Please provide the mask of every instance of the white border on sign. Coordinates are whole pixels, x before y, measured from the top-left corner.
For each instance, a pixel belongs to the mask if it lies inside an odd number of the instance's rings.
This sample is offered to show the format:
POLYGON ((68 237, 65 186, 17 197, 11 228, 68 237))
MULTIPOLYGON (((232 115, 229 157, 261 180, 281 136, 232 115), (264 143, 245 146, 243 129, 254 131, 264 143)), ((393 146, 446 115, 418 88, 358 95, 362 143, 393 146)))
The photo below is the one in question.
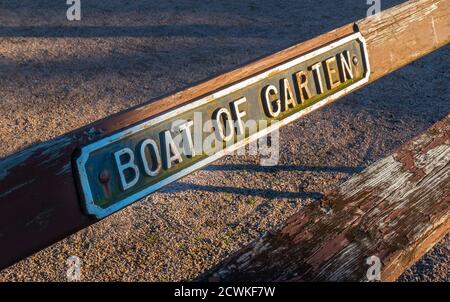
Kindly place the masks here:
POLYGON ((156 117, 150 120, 119 132, 86 146, 81 148, 81 155, 76 160, 77 168, 84 197, 86 211, 100 219, 105 217, 156 191, 164 186, 177 180, 188 174, 209 164, 223 156, 236 150, 251 142, 260 138, 281 127, 335 100, 368 82, 370 75, 370 68, 366 43, 364 38, 361 33, 357 32, 321 48, 296 58, 257 75, 218 91, 200 99, 156 117), (269 75, 276 71, 280 72, 344 44, 353 40, 359 40, 362 44, 364 51, 362 55, 367 69, 363 79, 355 83, 292 115, 248 137, 248 139, 242 140, 174 174, 114 204, 107 208, 102 208, 94 204, 86 169, 85 165, 88 160, 90 153, 161 122, 172 117, 195 108, 222 97, 269 77, 269 75))

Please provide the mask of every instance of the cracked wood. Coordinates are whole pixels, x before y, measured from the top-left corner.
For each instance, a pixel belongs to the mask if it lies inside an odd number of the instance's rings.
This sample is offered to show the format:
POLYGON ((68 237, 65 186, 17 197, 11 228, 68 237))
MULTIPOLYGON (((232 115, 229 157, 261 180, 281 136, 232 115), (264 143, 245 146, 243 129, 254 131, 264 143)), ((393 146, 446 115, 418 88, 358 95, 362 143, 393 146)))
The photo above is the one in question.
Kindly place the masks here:
POLYGON ((204 95, 308 52, 359 30, 367 40, 368 51, 371 68, 369 83, 448 43, 450 36, 450 26, 448 17, 450 13, 449 0, 416 0, 406 2, 383 13, 380 18, 372 17, 347 25, 254 62, 223 74, 184 90, 114 115, 44 143, 37 144, 0 160, 0 246, 9 248, 0 249, 0 269, 5 267, 97 221, 95 218, 87 216, 83 213, 73 175, 72 157, 78 148, 91 142, 105 137, 119 130, 196 99, 204 95), (40 227, 33 227, 38 220, 40 227))
POLYGON ((422 135, 406 144, 393 154, 375 163, 343 184, 335 191, 326 195, 320 203, 314 203, 291 217, 280 231, 268 235, 242 249, 209 272, 200 277, 200 281, 234 281, 238 280, 267 281, 367 281, 366 273, 369 267, 366 262, 367 257, 376 256, 382 261, 381 280, 393 281, 407 268, 414 263, 435 243, 448 233, 450 226, 449 218, 450 208, 450 114, 445 119, 436 124, 422 135))

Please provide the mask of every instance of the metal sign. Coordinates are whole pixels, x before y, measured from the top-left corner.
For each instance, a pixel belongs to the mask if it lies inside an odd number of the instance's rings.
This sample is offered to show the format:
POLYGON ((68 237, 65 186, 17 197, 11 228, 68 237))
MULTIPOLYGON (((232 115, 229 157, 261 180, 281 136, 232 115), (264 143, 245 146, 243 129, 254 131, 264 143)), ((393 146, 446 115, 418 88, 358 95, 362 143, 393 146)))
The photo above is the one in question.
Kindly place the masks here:
POLYGON ((132 203, 164 186, 265 135, 334 100, 368 82, 370 70, 365 41, 360 33, 356 33, 277 66, 185 105, 155 117, 83 147, 75 159, 78 181, 84 207, 87 213, 102 218, 132 203), (249 127, 251 120, 256 127, 249 127))

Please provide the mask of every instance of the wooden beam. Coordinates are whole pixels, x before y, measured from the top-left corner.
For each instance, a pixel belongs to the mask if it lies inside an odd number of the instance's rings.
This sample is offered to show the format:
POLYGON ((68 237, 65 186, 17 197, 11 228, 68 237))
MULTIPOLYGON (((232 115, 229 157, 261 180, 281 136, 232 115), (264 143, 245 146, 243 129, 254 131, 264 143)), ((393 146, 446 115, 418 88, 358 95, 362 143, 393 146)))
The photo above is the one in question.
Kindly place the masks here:
POLYGON ((377 162, 344 183, 335 191, 325 196, 321 202, 312 204, 291 217, 280 231, 264 237, 241 250, 209 272, 200 277, 202 281, 366 281, 369 266, 366 261, 369 257, 376 256, 381 262, 381 280, 393 281, 407 268, 414 263, 435 243, 448 233, 450 228, 450 115, 422 135, 403 146, 392 155, 377 162))
POLYGON ((450 26, 448 21, 449 5, 447 0, 418 0, 405 3, 382 14, 380 21, 373 17, 337 29, 308 41, 299 44, 184 90, 111 116, 46 142, 35 145, 0 160, 0 247, 0 269, 5 267, 97 221, 82 211, 73 171, 73 154, 83 145, 98 140, 141 121, 146 120, 182 104, 189 103, 200 97, 310 51, 359 30, 366 36, 372 73, 370 77, 370 82, 448 43, 450 34, 450 26))

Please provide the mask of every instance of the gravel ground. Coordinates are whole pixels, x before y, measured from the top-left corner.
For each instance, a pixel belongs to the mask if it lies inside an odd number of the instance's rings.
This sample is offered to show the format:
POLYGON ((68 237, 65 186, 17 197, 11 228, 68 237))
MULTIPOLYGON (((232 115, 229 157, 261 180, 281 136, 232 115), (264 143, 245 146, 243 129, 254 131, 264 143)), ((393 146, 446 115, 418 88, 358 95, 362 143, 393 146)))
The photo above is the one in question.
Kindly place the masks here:
MULTIPOLYGON (((228 156, 88 228, 0 272, 0 281, 21 280, 31 281, 66 280, 66 259, 73 254, 82 260, 82 280, 166 281, 171 280, 190 280, 268 230, 275 229, 306 204, 317 201, 326 192, 426 129, 450 112, 450 53, 448 46, 282 129, 279 165, 271 168, 259 166, 259 158, 254 156, 228 156)), ((47 140, 105 116, 228 70, 236 66, 310 38, 365 16, 367 8, 366 0, 252 1, 203 0, 199 1, 96 1, 82 0, 82 22, 68 22, 65 17, 65 1, 3 0, 0 4, 0 155, 5 156, 33 143, 47 140)), ((448 236, 400 277, 399 281, 449 281, 449 254, 450 240, 448 236)), ((388 8, 403 1, 382 0, 382 9, 388 8)))

